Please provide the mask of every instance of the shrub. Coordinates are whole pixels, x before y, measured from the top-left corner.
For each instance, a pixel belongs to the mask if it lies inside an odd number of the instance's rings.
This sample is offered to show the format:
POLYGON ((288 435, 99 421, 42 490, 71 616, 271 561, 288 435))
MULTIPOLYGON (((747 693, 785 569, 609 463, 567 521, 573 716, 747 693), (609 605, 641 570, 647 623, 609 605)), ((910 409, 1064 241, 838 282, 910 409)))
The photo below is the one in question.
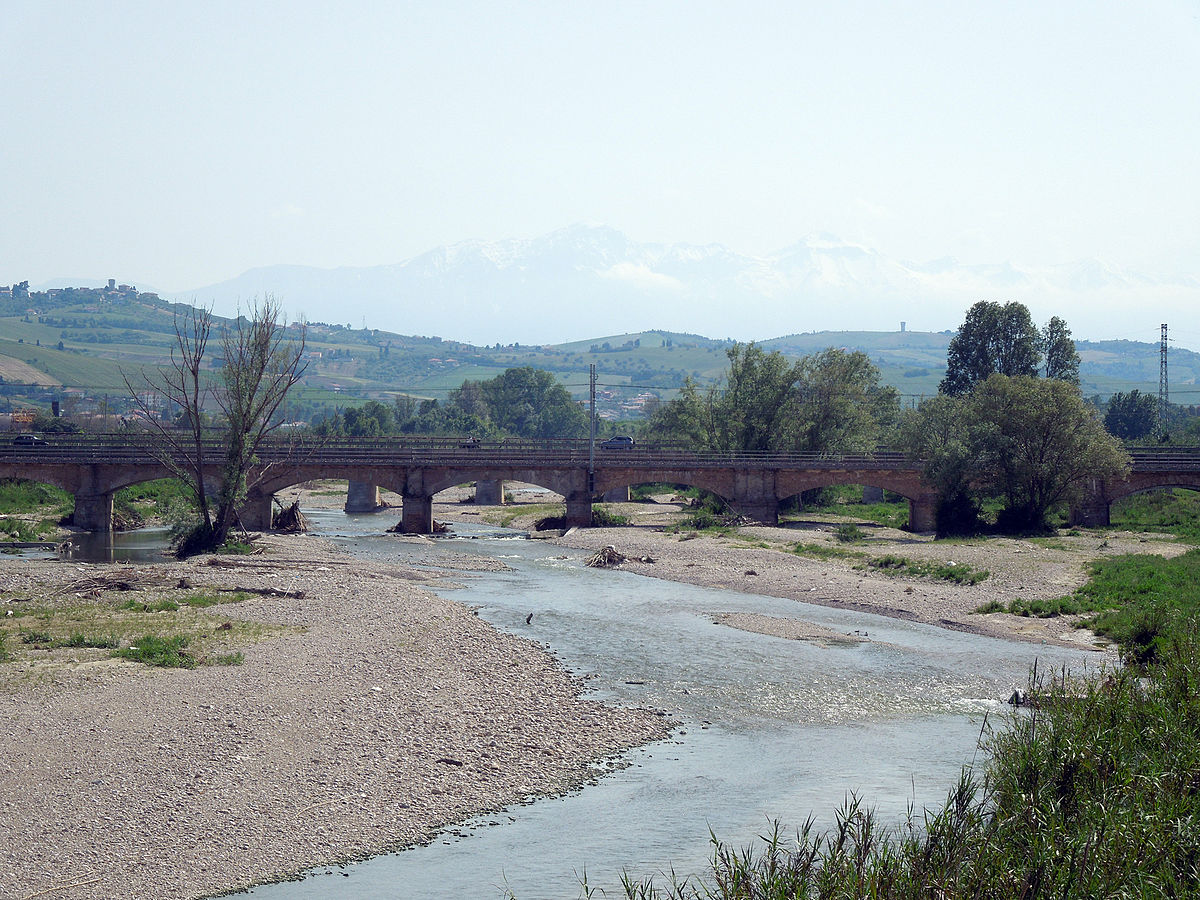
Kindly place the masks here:
POLYGON ((629 517, 611 512, 606 507, 598 505, 593 505, 592 510, 592 525, 595 527, 616 527, 628 525, 630 521, 629 517))
POLYGON ((867 535, 860 527, 854 524, 841 524, 836 528, 834 533, 837 540, 846 543, 861 543, 866 539, 867 535))

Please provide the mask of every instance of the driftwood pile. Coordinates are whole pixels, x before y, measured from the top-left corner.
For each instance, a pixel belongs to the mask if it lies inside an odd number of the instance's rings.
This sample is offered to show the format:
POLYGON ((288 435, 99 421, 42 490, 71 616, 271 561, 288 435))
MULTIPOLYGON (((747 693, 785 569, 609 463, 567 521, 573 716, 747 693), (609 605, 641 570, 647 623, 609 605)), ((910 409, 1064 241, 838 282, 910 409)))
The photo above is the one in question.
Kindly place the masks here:
POLYGON ((102 591, 119 591, 124 592, 150 589, 161 586, 161 579, 139 572, 122 571, 118 573, 97 575, 72 582, 52 592, 50 596, 54 597, 70 594, 76 594, 87 597, 98 597, 102 591))
POLYGON ((301 511, 298 501, 286 507, 282 507, 274 512, 272 520, 272 530, 279 532, 292 534, 307 533, 309 526, 308 521, 301 511))
POLYGON ((590 567, 615 567, 626 561, 626 557, 618 551, 613 545, 609 545, 597 551, 586 561, 586 565, 590 567))

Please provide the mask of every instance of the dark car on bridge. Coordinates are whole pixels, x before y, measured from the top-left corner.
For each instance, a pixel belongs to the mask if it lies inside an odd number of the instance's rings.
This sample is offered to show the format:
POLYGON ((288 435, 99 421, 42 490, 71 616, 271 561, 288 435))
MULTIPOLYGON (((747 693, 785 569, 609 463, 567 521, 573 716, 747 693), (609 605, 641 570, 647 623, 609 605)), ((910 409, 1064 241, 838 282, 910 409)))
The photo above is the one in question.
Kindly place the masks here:
POLYGON ((42 438, 33 434, 20 434, 14 438, 12 442, 13 446, 25 446, 30 447, 47 446, 47 442, 42 438))
POLYGON ((632 437, 625 435, 619 435, 605 440, 600 443, 601 449, 631 449, 636 444, 632 437))

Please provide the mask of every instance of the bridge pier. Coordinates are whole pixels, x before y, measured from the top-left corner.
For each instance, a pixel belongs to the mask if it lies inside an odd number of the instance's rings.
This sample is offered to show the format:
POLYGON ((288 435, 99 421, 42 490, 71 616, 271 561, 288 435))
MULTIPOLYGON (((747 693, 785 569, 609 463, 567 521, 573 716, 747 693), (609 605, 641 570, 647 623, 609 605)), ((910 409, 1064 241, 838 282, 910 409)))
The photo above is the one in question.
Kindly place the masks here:
POLYGON ((273 494, 268 494, 264 496, 249 496, 238 511, 238 516, 241 526, 249 531, 267 532, 271 530, 273 509, 273 494))
POLYGON ((629 502, 630 498, 630 490, 628 485, 614 488, 604 492, 601 497, 601 502, 608 503, 620 503, 629 502))
POLYGON ((774 500, 755 502, 738 502, 734 504, 738 514, 758 524, 773 526, 778 525, 778 502, 774 500))
POLYGON ((75 527, 92 532, 106 533, 112 531, 113 507, 113 492, 91 496, 75 495, 75 505, 72 520, 75 527))
POLYGON ((1100 527, 1110 525, 1110 504, 1102 501, 1091 503, 1085 503, 1071 507, 1069 515, 1069 526, 1100 527))
POLYGON ((403 494, 402 501, 401 522, 403 533, 408 534, 429 534, 433 533, 432 497, 428 496, 403 494))
POLYGON ((1071 506, 1069 513, 1069 525, 1074 526, 1097 527, 1110 525, 1111 504, 1106 493, 1104 483, 1097 479, 1091 479, 1083 495, 1071 506))
POLYGON ((779 502, 776 491, 776 479, 774 471, 763 469, 735 470, 733 481, 733 496, 728 498, 735 511, 746 518, 765 525, 778 525, 778 508, 779 502))
POLYGON ((576 527, 590 527, 592 520, 592 494, 586 492, 574 492, 566 497, 565 523, 567 528, 576 527))
POLYGON ((868 485, 864 485, 862 489, 863 493, 862 503, 867 504, 881 503, 884 499, 884 489, 880 487, 868 485))
POLYGON ((915 532, 931 532, 936 531, 937 523, 936 511, 937 507, 937 495, 928 495, 909 499, 909 530, 915 532))
POLYGON ((500 480, 479 480, 475 484, 474 504, 479 505, 504 505, 504 482, 500 480))
POLYGON ((347 495, 344 511, 348 513, 367 513, 374 512, 381 508, 380 490, 377 485, 367 482, 350 480, 348 484, 347 495))

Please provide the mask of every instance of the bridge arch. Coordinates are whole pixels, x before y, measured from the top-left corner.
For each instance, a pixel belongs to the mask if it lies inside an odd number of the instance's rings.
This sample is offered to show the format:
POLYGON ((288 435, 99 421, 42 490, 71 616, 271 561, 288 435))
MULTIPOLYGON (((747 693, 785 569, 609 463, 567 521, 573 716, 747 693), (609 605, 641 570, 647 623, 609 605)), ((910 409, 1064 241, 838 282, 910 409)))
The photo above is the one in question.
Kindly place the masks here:
POLYGON ((1133 476, 1128 480, 1108 486, 1107 497, 1109 504, 1127 497, 1159 490, 1181 489, 1200 492, 1200 476, 1194 475, 1189 477, 1180 473, 1170 473, 1159 477, 1133 476))

